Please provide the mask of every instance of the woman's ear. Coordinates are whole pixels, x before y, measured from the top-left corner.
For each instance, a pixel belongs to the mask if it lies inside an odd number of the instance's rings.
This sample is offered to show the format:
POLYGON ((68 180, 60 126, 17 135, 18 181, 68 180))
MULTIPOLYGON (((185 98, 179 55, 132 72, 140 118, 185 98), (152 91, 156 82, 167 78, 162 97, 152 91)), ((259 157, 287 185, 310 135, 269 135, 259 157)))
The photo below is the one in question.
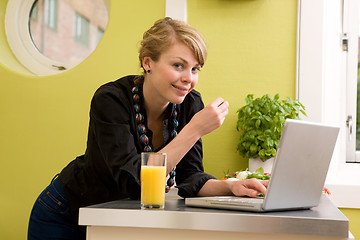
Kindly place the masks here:
POLYGON ((151 65, 152 59, 149 57, 143 57, 142 62, 142 66, 145 71, 145 72, 151 69, 151 65))

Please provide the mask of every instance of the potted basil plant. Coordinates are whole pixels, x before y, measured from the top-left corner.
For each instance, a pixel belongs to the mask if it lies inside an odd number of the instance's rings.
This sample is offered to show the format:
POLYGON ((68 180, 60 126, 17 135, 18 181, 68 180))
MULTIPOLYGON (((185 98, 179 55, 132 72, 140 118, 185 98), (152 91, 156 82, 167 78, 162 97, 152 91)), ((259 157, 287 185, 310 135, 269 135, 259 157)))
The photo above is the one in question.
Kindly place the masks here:
POLYGON ((284 124, 286 119, 300 119, 299 115, 301 111, 306 117, 305 108, 298 100, 293 100, 289 97, 284 100, 280 100, 280 95, 276 94, 273 99, 269 94, 254 99, 254 94, 250 94, 245 98, 246 104, 238 110, 237 130, 240 132, 240 136, 237 147, 237 150, 242 157, 249 158, 249 170, 252 171, 260 167, 264 168, 266 172, 271 172, 272 162, 266 163, 271 166, 254 165, 252 170, 251 167, 251 159, 258 159, 256 161, 265 163, 268 159, 272 159, 275 157, 284 124))

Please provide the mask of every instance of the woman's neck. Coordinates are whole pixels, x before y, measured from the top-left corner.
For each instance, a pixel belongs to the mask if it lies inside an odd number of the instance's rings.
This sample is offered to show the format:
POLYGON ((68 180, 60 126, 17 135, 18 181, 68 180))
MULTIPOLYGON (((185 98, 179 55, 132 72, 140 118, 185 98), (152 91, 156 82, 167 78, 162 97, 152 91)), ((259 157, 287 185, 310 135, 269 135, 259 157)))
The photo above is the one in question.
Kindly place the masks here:
POLYGON ((155 91, 151 89, 151 85, 146 83, 145 79, 144 81, 143 88, 144 105, 147 115, 148 121, 153 121, 158 122, 156 121, 161 121, 164 119, 169 102, 165 101, 158 96, 155 91))
POLYGON ((166 110, 169 103, 163 100, 156 92, 152 87, 151 84, 146 84, 146 80, 144 80, 143 89, 144 106, 146 111, 147 117, 147 122, 148 128, 153 132, 152 143, 154 149, 158 149, 164 144, 163 129, 163 121, 166 117, 166 110))

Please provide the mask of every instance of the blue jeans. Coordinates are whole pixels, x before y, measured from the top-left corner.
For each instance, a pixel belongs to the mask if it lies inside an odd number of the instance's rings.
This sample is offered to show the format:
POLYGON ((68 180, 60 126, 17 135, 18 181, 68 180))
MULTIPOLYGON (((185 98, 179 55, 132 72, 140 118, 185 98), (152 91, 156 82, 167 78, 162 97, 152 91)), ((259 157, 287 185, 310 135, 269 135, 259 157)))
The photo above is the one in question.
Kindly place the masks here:
POLYGON ((49 186, 39 195, 33 207, 30 217, 28 229, 28 240, 58 240, 62 239, 81 240, 86 239, 85 231, 76 223, 72 217, 68 204, 65 198, 65 194, 58 178, 54 177, 57 179, 53 179, 49 186))

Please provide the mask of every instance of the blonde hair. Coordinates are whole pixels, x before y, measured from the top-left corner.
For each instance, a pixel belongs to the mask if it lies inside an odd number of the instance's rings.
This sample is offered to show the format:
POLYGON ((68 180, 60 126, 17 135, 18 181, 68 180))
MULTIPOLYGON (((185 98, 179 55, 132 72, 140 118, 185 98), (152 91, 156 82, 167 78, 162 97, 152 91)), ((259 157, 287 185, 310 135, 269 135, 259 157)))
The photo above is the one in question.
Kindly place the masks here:
POLYGON ((143 34, 143 39, 141 42, 139 53, 139 57, 140 63, 142 67, 142 59, 145 57, 149 57, 153 60, 157 62, 161 55, 165 51, 177 40, 187 45, 194 53, 197 60, 202 68, 204 64, 207 56, 207 49, 205 41, 203 37, 196 29, 182 21, 173 19, 169 17, 166 17, 155 22, 153 26, 143 34))

